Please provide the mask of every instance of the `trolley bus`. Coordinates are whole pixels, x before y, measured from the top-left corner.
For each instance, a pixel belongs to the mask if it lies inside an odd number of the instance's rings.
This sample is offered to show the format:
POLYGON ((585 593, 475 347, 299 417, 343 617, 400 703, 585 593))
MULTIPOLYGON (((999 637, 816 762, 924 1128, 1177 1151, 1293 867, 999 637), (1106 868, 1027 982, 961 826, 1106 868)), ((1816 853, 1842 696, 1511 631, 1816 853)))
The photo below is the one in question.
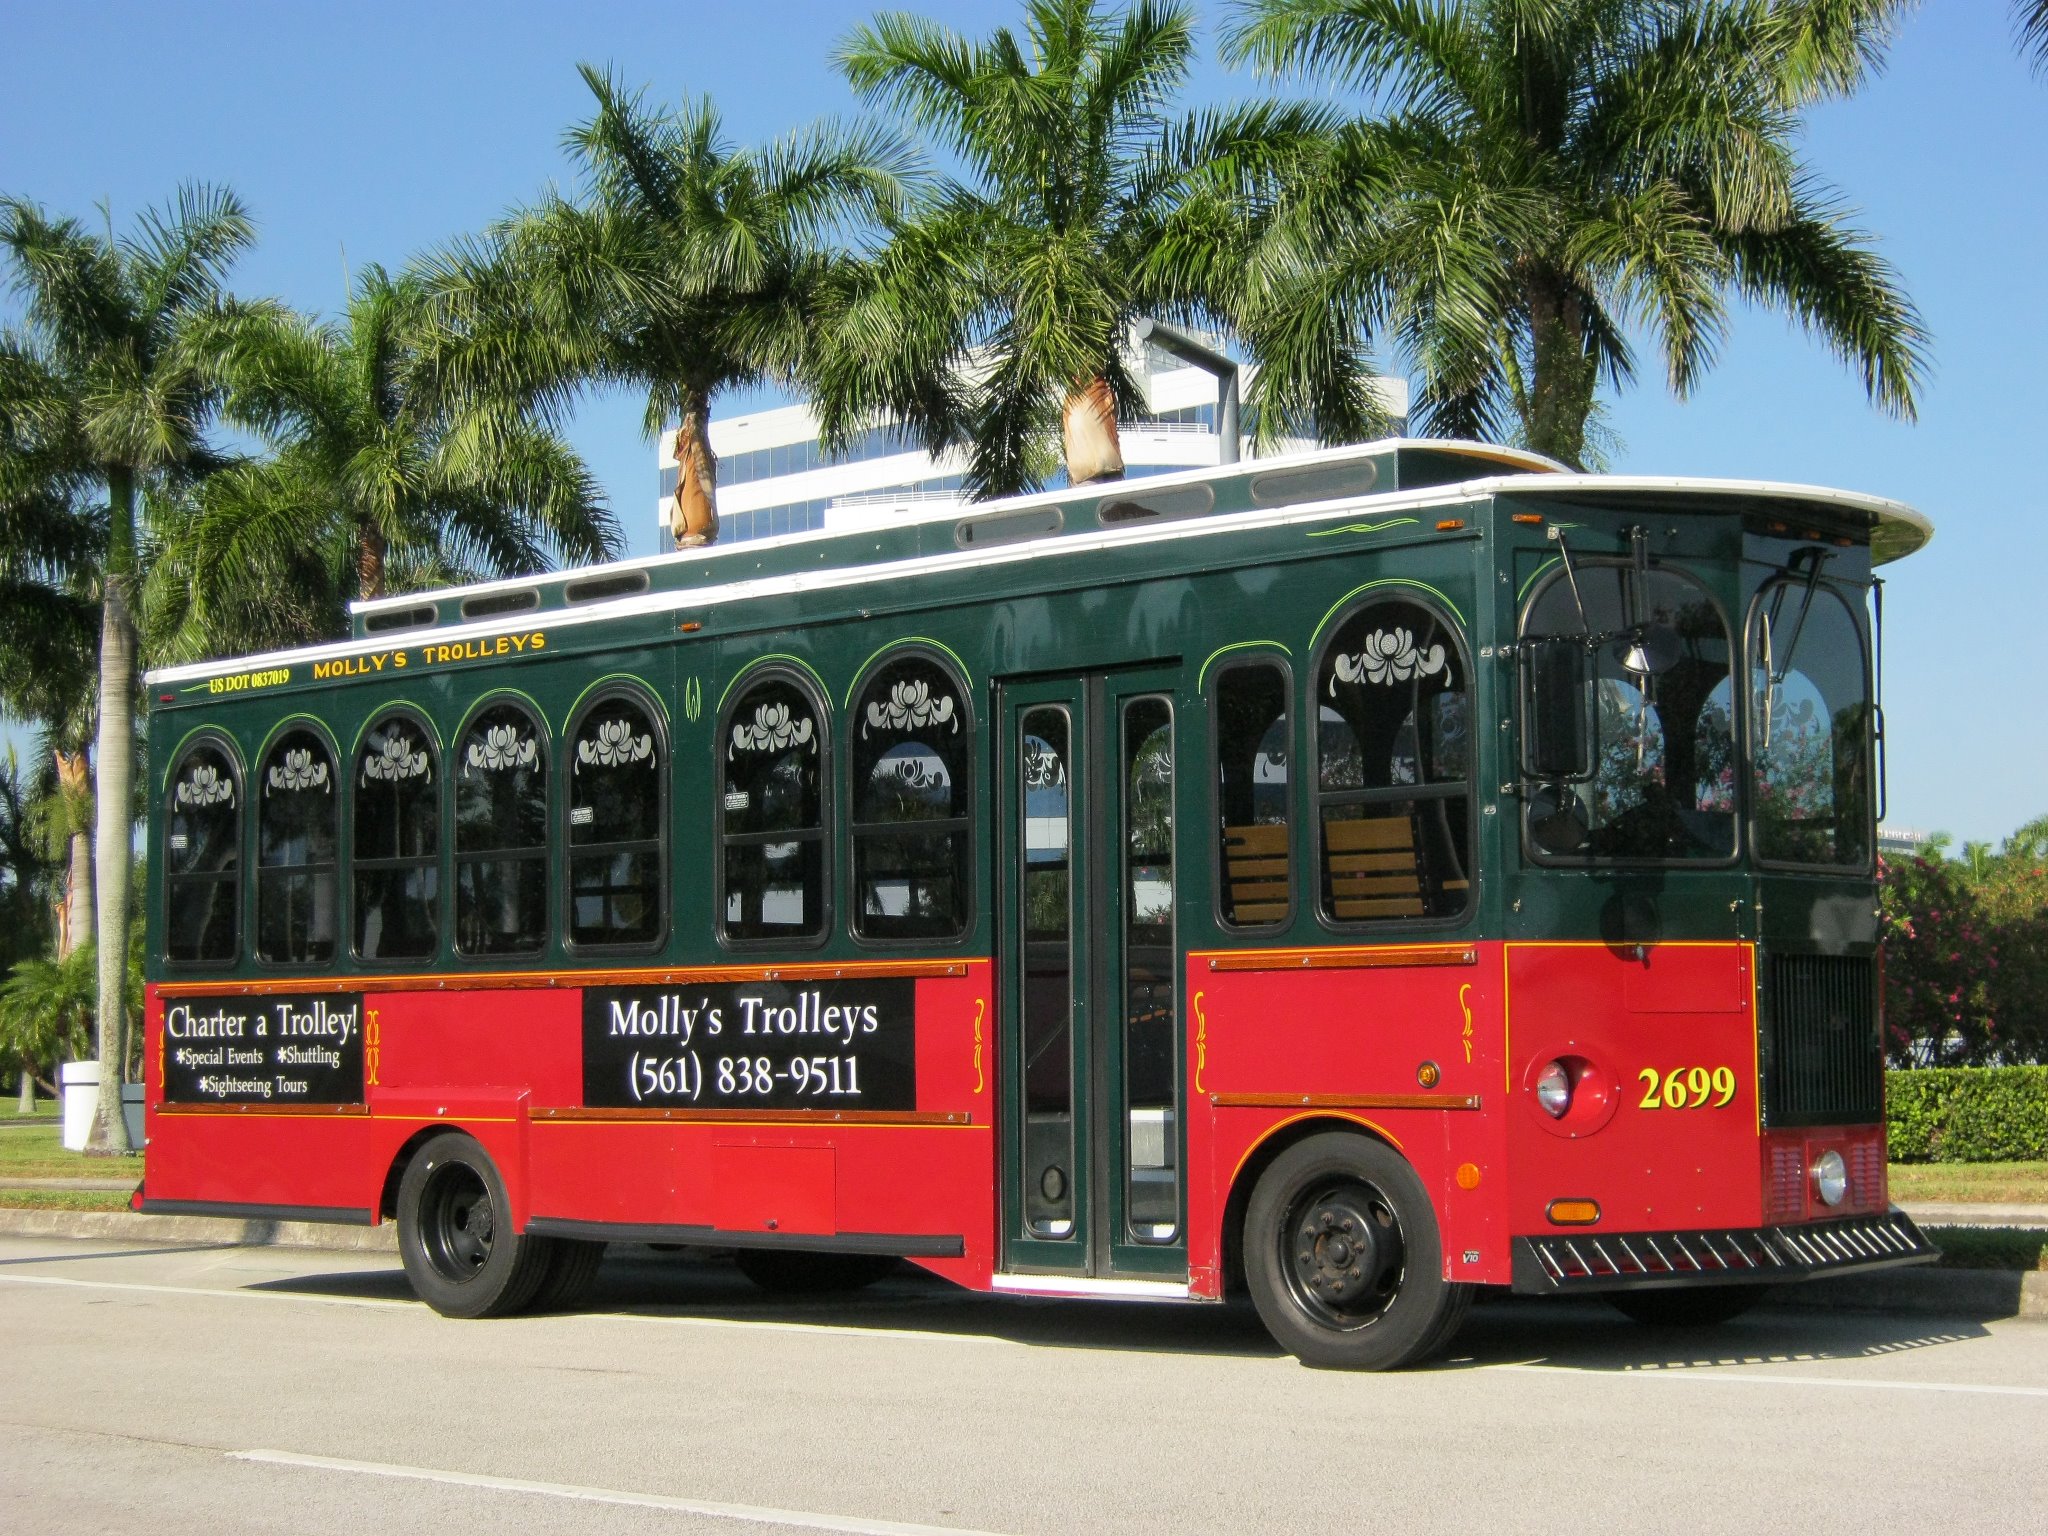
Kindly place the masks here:
POLYGON ((1478 1289, 1602 1294, 1647 1321, 1729 1317, 1771 1285, 1933 1256, 1887 1195, 1873 845, 1882 779, 1872 571, 1932 536, 1918 512, 1873 496, 1777 484, 1583 475, 1512 449, 1405 439, 903 516, 891 521, 356 605, 347 640, 150 674, 146 1178, 137 1209, 373 1224, 391 1220, 417 1294, 453 1317, 573 1305, 614 1241, 724 1249, 766 1287, 854 1285, 903 1260, 984 1292, 1212 1301, 1247 1289, 1276 1340, 1312 1365, 1395 1368, 1443 1346, 1478 1289))

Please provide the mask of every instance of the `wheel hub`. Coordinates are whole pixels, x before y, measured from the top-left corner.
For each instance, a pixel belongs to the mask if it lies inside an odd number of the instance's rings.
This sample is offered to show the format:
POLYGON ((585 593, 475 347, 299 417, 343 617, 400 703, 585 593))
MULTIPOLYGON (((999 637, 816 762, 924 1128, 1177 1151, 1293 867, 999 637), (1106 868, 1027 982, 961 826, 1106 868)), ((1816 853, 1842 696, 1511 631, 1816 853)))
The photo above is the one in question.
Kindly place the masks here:
POLYGON ((1361 1185, 1323 1191, 1297 1207, 1297 1218, 1290 1228, 1289 1261, 1299 1292, 1323 1311, 1354 1319, 1361 1313, 1375 1313, 1387 1302, 1399 1276, 1402 1248, 1399 1229, 1385 1203, 1361 1185))

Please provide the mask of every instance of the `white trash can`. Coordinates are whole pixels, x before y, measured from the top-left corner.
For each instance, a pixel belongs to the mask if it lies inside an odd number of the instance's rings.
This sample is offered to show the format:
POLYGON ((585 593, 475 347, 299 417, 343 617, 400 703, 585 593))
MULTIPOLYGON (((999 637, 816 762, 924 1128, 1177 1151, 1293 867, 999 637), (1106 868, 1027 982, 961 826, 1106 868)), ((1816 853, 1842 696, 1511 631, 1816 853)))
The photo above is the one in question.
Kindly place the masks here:
MULTIPOLYGON (((84 1150, 90 1135, 97 1104, 100 1080, 100 1064, 95 1060, 60 1063, 59 1071, 62 1111, 61 1143, 64 1148, 75 1152, 84 1150)), ((131 1147, 139 1149, 143 1146, 144 1109, 144 1084, 123 1084, 121 1092, 125 1122, 131 1147)))

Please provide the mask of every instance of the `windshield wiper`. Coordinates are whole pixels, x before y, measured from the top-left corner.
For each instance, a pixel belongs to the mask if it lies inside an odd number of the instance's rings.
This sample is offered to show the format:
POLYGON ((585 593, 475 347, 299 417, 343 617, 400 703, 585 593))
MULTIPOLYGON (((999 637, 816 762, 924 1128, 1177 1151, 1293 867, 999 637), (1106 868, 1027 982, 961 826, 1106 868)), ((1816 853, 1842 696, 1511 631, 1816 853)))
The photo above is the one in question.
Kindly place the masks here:
POLYGON ((1770 681, 1774 684, 1782 683, 1788 674, 1826 562, 1833 557, 1834 551, 1815 548, 1797 551, 1785 568, 1787 575, 1797 575, 1796 566, 1803 557, 1812 556, 1805 577, 1801 604, 1783 654, 1770 669, 1770 681))

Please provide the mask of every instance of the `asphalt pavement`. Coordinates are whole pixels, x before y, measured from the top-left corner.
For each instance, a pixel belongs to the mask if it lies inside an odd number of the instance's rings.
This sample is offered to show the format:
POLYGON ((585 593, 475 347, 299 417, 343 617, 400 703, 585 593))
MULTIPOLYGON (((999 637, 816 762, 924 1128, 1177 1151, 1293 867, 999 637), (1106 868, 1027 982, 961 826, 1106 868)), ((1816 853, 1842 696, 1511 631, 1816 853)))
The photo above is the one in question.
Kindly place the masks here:
POLYGON ((1930 1527, 2039 1533, 2048 1496, 2048 1327, 2030 1323, 1769 1309, 1700 1335, 1648 1332, 1593 1302, 1486 1303, 1441 1365, 1386 1377, 1315 1373, 1278 1354, 1247 1309, 984 1298, 910 1272, 856 1296, 796 1305, 763 1296, 727 1266, 624 1248, 609 1256, 590 1313, 470 1324, 441 1319, 413 1301, 390 1255, 204 1244, 173 1246, 0 1237, 0 1531, 325 1532, 412 1530, 997 1532, 1631 1530, 1857 1532, 1930 1527))

